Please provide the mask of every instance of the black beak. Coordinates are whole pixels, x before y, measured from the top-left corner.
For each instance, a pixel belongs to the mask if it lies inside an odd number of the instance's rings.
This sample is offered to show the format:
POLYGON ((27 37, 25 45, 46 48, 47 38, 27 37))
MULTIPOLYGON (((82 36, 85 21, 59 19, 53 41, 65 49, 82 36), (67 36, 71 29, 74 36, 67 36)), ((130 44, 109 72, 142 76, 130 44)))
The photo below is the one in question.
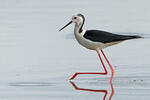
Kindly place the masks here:
POLYGON ((72 21, 70 21, 70 22, 60 29, 59 31, 63 30, 63 29, 72 23, 72 21))

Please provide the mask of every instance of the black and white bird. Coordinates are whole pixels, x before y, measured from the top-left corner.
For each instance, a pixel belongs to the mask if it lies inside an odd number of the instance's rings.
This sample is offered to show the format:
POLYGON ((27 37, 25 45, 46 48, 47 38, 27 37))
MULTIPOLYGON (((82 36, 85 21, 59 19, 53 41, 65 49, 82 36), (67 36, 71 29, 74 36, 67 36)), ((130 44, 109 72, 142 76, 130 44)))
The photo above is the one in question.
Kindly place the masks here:
POLYGON ((71 79, 73 79, 79 74, 101 74, 106 75, 108 73, 101 56, 99 52, 100 51, 101 51, 105 59, 110 67, 112 71, 113 74, 114 72, 114 71, 112 67, 104 53, 102 49, 107 47, 110 46, 117 44, 126 40, 141 38, 141 36, 134 35, 130 36, 132 35, 124 35, 114 34, 109 32, 98 30, 84 30, 83 27, 85 21, 85 17, 81 14, 76 14, 78 15, 73 16, 71 21, 58 31, 64 30, 63 29, 72 23, 75 23, 74 33, 75 37, 78 42, 78 43, 87 48, 91 50, 96 50, 98 54, 105 71, 104 73, 100 73, 90 72, 86 73, 80 72, 75 73, 71 79))

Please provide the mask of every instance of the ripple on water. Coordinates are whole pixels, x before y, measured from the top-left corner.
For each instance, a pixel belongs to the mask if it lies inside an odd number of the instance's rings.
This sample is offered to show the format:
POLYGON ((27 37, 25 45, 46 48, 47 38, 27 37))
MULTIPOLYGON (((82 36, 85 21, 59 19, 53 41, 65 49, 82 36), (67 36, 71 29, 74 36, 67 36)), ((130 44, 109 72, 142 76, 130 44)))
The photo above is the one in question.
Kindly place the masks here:
POLYGON ((14 86, 27 87, 41 87, 48 86, 52 86, 52 83, 44 82, 17 82, 13 83, 10 83, 9 86, 14 86))

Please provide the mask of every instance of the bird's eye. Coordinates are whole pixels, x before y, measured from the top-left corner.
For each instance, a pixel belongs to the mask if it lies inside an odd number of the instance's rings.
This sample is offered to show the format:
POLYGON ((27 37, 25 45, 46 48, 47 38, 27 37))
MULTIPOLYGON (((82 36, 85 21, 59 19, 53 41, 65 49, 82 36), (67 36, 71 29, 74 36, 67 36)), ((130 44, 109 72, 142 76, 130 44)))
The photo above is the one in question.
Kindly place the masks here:
POLYGON ((74 19, 77 19, 77 17, 74 17, 74 19))

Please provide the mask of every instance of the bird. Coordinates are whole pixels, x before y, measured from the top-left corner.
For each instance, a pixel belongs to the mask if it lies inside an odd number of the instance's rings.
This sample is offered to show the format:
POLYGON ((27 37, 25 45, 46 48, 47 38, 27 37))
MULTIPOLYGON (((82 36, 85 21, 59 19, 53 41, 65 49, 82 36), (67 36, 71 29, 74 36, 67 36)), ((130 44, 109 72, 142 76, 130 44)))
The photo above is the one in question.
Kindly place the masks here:
POLYGON ((79 44, 86 48, 91 50, 95 50, 98 54, 99 58, 101 62, 105 72, 77 72, 69 79, 72 80, 78 75, 83 74, 92 74, 107 75, 108 73, 108 72, 104 63, 102 59, 101 52, 102 54, 109 66, 111 70, 111 71, 113 75, 115 71, 114 70, 108 59, 105 54, 103 50, 103 49, 108 47, 122 42, 126 40, 128 40, 142 38, 141 36, 137 35, 122 35, 109 32, 100 30, 87 30, 83 29, 83 26, 85 22, 85 18, 83 14, 79 13, 80 14, 73 15, 70 22, 60 29, 59 31, 63 30, 63 29, 72 23, 75 23, 74 33, 75 37, 79 44))

